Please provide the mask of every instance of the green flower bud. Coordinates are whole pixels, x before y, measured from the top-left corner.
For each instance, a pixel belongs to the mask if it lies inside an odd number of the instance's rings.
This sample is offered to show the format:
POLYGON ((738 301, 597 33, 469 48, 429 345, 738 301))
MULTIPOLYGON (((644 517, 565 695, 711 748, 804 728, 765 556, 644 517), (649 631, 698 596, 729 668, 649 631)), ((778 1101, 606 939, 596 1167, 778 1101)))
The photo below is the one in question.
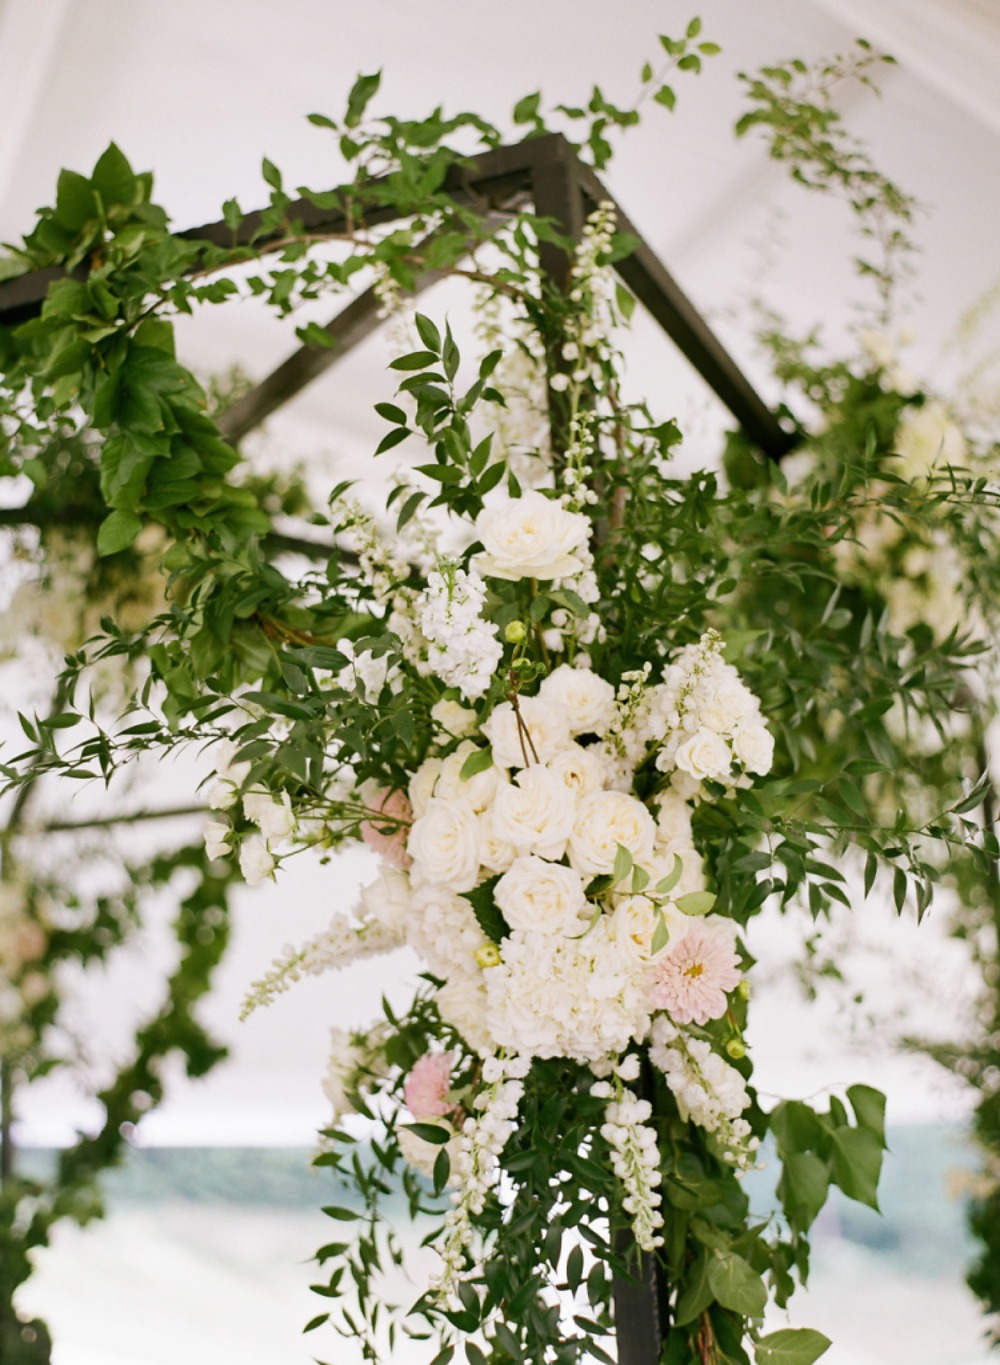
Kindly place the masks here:
POLYGON ((474 954, 477 964, 484 969, 501 965, 501 956, 499 948, 495 943, 490 942, 481 946, 474 954))
POLYGON ((726 1042, 726 1052, 733 1060, 739 1060, 746 1056, 746 1048, 742 1039, 735 1035, 726 1042))
POLYGON ((527 638, 528 632, 525 624, 517 619, 508 623, 505 629, 504 635, 507 643, 516 645, 521 643, 527 638))

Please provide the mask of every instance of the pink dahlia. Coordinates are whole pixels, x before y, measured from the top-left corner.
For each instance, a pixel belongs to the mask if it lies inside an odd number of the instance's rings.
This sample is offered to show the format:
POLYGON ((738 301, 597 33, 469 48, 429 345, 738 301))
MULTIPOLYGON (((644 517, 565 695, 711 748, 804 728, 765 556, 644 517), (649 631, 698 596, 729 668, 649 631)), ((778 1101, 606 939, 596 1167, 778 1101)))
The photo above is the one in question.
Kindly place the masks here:
POLYGON ((655 963, 654 982, 651 1000, 654 1008, 666 1010, 674 1022, 703 1024, 724 1014, 727 1007, 726 993, 739 985, 740 974, 735 946, 727 933, 714 929, 702 920, 691 926, 680 941, 655 963))
POLYGON ((451 1072, 454 1058, 452 1053, 426 1053, 418 1059, 404 1081, 404 1101, 415 1121, 421 1121, 443 1117, 449 1114, 454 1107, 445 1099, 450 1086, 451 1072))
POLYGON ((399 870, 406 870, 412 862, 405 846, 412 814, 412 807, 404 792, 376 788, 365 795, 365 802, 376 818, 362 822, 360 829, 362 840, 385 861, 399 870), (381 821, 376 817, 380 814, 390 818, 381 821))

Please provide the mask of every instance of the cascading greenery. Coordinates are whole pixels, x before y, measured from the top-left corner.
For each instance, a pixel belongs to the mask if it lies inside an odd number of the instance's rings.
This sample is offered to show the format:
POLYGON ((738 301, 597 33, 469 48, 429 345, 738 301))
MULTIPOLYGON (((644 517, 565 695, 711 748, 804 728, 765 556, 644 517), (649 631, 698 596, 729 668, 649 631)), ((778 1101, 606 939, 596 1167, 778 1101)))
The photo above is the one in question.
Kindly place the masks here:
MULTIPOLYGON (((132 554, 155 525, 169 606, 145 627, 105 619, 102 639, 69 651, 52 715, 23 718, 29 747, 2 765, 10 789, 54 775, 111 780, 128 761, 185 744, 218 744, 209 852, 237 859, 248 881, 274 874, 289 851, 365 838, 389 860, 368 900, 259 983, 261 1001, 299 976, 418 935, 429 974, 412 1007, 347 1040, 333 1072, 338 1105, 375 1121, 370 1163, 338 1126, 323 1160, 354 1182, 363 1203, 327 1210, 352 1234, 321 1249, 330 1320, 377 1360, 395 1331, 441 1337, 440 1365, 462 1339, 468 1361, 607 1359, 615 1285, 634 1271, 637 1246, 671 1286, 664 1360, 809 1365, 828 1344, 811 1330, 763 1332, 763 1311, 808 1278, 808 1232, 832 1187, 874 1206, 885 1138, 882 1096, 860 1085, 819 1109, 796 1100, 761 1109, 743 1039, 753 920, 766 903, 804 898, 816 919, 846 912, 879 881, 923 912, 942 878, 990 886, 998 845, 978 815, 988 795, 979 743, 989 703, 974 692, 973 669, 986 656, 999 571, 994 492, 981 452, 945 451, 945 418, 930 459, 902 467, 903 432, 932 402, 902 385, 888 360, 820 362, 776 328, 769 337, 776 373, 822 411, 822 435, 801 437, 812 463, 787 479, 735 436, 722 473, 675 477, 669 457, 681 434, 660 405, 622 400, 619 324, 632 307, 610 270, 634 245, 600 209, 578 242, 527 209, 486 218, 445 184, 471 152, 499 146, 502 134, 476 115, 370 118, 378 77, 359 78, 342 119, 311 118, 334 135, 351 177, 339 190, 301 191, 308 204, 342 214, 344 229, 322 240, 300 220, 277 167, 263 163, 271 201, 248 236, 238 204, 223 208, 233 245, 177 237, 117 147, 87 177, 67 171, 19 257, 25 268, 63 267, 37 319, 0 333, 2 473, 32 480, 31 509, 78 517, 50 488, 69 447, 93 450, 99 465, 101 556, 132 554), (377 410, 389 428, 375 453, 419 451, 388 494, 392 530, 339 486, 329 500, 330 552, 304 572, 286 558, 258 486, 238 478, 239 456, 212 419, 204 389, 176 357, 171 317, 250 292, 287 317, 300 303, 374 282, 391 313, 428 271, 465 279, 478 294, 471 337, 417 314, 377 410), (604 942, 620 999, 638 1000, 617 1043, 529 1042, 504 994, 522 950, 577 964, 604 942), (562 806, 598 800, 619 820, 606 865, 578 826, 554 836, 551 810, 513 853, 477 832, 499 789, 545 789, 557 761, 574 770, 562 806), (380 1274, 401 1254, 378 1203, 399 1178, 445 1261, 441 1279, 396 1326, 380 1274), (779 1215, 763 1220, 749 1209, 737 1168, 769 1132, 781 1166, 779 1215), (552 938, 524 926, 522 865, 575 908, 552 938), (137 669, 130 707, 115 724, 83 699, 92 667, 137 669), (547 750, 546 700, 559 687, 585 717, 547 750), (504 559, 504 546, 537 533, 528 522, 551 529, 547 558, 504 559), (691 1003, 667 968, 691 979, 717 972, 719 1004, 691 1003), (541 269, 550 247, 572 266, 565 290, 541 269), (573 691, 582 677, 608 702, 591 713, 573 691), (959 565, 948 604, 935 594, 944 563, 959 565)), ((881 256, 861 264, 887 309, 913 206, 844 137, 826 89, 844 76, 867 78, 874 56, 810 72, 795 62, 751 79, 745 130, 760 124, 806 184, 844 189, 881 256)), ((596 167, 610 160, 609 132, 637 121, 595 89, 588 105, 557 112, 596 167)), ((643 93, 672 109, 667 67, 694 72, 715 51, 694 20, 682 39, 661 38, 665 69, 644 68, 643 93)), ((185 1013, 167 1010, 155 1044, 203 1050, 185 1013)), ((109 1118, 155 1084, 143 1060, 108 1099, 109 1118)), ((535 94, 514 109, 530 137, 550 129, 535 94)), ((330 342, 311 323, 296 330, 307 345, 330 342)), ((218 862, 201 872, 218 904, 218 862)), ((76 1190, 72 1157, 60 1179, 76 1190)))

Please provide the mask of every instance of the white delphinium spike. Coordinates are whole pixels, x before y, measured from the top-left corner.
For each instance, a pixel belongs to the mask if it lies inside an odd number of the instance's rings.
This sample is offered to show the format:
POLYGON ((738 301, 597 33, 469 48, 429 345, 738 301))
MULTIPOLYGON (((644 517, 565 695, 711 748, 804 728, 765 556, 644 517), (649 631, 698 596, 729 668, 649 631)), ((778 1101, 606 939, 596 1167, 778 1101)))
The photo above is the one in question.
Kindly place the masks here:
MULTIPOLYGON (((643 1251, 652 1251, 664 1244, 660 1231, 664 1224, 661 1208, 659 1154, 655 1129, 648 1122, 652 1115, 651 1103, 638 1097, 622 1083, 621 1066, 612 1081, 598 1081, 592 1088, 592 1094, 609 1099, 600 1133, 611 1149, 612 1166, 624 1190, 622 1205, 629 1216, 637 1245, 643 1251)), ((626 1069, 626 1075, 633 1076, 634 1067, 626 1069)))

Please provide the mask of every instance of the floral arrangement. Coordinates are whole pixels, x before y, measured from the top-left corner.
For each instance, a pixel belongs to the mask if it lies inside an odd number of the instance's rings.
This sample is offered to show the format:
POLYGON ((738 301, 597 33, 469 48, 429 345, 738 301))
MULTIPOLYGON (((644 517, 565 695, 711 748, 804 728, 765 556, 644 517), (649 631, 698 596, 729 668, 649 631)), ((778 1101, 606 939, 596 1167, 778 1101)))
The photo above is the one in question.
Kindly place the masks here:
MULTIPOLYGON (((805 497, 734 436, 727 485, 708 469, 682 479, 670 468, 677 424, 622 396, 622 330, 635 302, 614 271, 637 245, 601 202, 576 236, 519 204, 492 218, 448 188, 465 183, 469 153, 498 147, 502 135, 476 115, 369 118, 379 78, 360 77, 341 120, 312 116, 335 140, 350 177, 339 190, 303 191, 312 208, 340 215, 324 255, 272 162, 263 163, 272 201, 250 232, 235 201, 224 206, 232 246, 173 236, 143 176, 112 146, 87 178, 66 179, 22 249, 26 268, 65 267, 37 319, 3 334, 2 426, 11 472, 40 473, 56 433, 89 437, 103 516, 94 543, 103 562, 161 535, 167 609, 148 624, 104 620, 102 641, 68 655, 52 716, 25 720, 29 746, 2 769, 21 791, 50 773, 111 781, 128 761, 197 744, 215 763, 199 794, 212 811, 195 857, 208 882, 279 878, 286 857, 366 843, 379 858, 379 874, 319 937, 287 951, 250 991, 248 1009, 267 1003, 298 979, 406 946, 417 953, 422 977, 410 1005, 335 1039, 326 1086, 336 1119, 320 1158, 352 1191, 326 1210, 342 1235, 319 1250, 326 1321, 381 1361, 400 1332, 441 1339, 434 1365, 448 1365, 460 1340, 468 1361, 609 1359, 609 1340, 630 1287, 656 1279, 671 1327, 663 1358, 673 1365, 812 1365, 829 1343, 810 1329, 764 1330, 764 1313, 808 1277, 808 1233, 832 1187, 874 1207, 885 1139, 883 1096, 857 1085, 818 1108, 799 1099, 761 1106, 745 1041, 754 915, 804 898, 817 920, 852 904, 855 869, 866 894, 887 875, 898 903, 925 909, 945 866, 927 855, 928 839, 995 859, 996 843, 975 817, 989 787, 963 760, 942 808, 886 818, 870 784, 925 772, 884 721, 894 706, 947 728, 980 638, 873 615, 869 603, 899 572, 921 575, 901 543, 883 532, 873 581, 859 582, 867 511, 821 470, 805 497), (379 456, 401 447, 382 512, 364 488, 331 491, 322 542, 282 535, 266 499, 233 476, 241 459, 214 422, 203 386, 177 361, 170 316, 248 292, 286 316, 301 301, 353 289, 366 282, 398 343, 379 456), (386 1275, 404 1256, 380 1203, 400 1190, 438 1257, 414 1304, 394 1304, 386 1275), (404 302, 423 272, 469 280, 477 292, 468 338, 404 302), (80 703, 90 669, 143 664, 119 724, 80 703), (740 1180, 772 1140, 781 1215, 759 1219, 740 1180), (831 696, 849 724, 828 725, 831 696)), ((775 369, 842 417, 826 435, 873 504, 899 500, 951 527, 984 496, 975 476, 950 469, 946 486, 903 490, 882 456, 908 402, 846 365, 810 369, 786 337, 775 369)), ((824 91, 847 75, 870 81, 868 49, 854 62, 821 68, 809 99, 795 100, 803 63, 749 82, 756 110, 740 127, 769 126, 779 154, 838 178, 838 131, 824 91)), ((577 155, 603 169, 611 135, 638 120, 594 90, 587 107, 560 107, 577 155)), ((694 73, 717 50, 694 19, 682 38, 660 37, 665 66, 644 68, 641 95, 672 109, 671 69, 694 73)), ((850 147, 841 160, 878 210, 909 207, 850 147)), ((535 94, 516 105, 514 124, 535 135, 550 132, 535 94)), ((328 344, 313 323, 298 331, 305 344, 328 344)), ((867 267, 886 296, 889 267, 867 267)), ((995 526, 980 531, 995 563, 995 526)))

